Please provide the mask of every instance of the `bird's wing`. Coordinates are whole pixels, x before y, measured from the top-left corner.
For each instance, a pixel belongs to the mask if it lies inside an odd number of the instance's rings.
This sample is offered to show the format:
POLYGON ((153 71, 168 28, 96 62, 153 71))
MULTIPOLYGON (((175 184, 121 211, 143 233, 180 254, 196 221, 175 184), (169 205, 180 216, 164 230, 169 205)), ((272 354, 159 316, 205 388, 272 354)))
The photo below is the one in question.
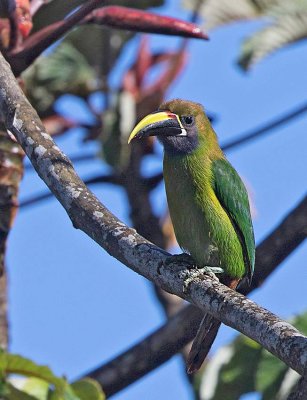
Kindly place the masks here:
POLYGON ((247 267, 247 276, 250 282, 253 274, 255 259, 255 243, 248 197, 246 189, 241 179, 235 170, 226 159, 223 159, 213 161, 213 187, 216 195, 220 203, 228 215, 237 233, 242 245, 243 253, 247 267))

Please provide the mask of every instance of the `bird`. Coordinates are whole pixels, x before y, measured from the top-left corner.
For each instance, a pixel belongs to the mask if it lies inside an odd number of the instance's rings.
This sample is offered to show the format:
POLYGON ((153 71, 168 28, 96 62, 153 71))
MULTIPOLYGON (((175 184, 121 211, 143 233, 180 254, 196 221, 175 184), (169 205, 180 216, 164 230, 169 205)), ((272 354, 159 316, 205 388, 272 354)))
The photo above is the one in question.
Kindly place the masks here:
MULTIPOLYGON (((206 273, 214 273, 222 283, 234 290, 244 281, 250 284, 254 271, 255 257, 255 242, 248 195, 244 184, 236 171, 226 158, 218 142, 217 136, 201 104, 181 99, 176 99, 162 103, 158 110, 144 117, 135 127, 129 137, 128 142, 155 135, 164 147, 163 172, 168 206, 177 241, 184 253, 190 255, 198 268, 206 273)), ((221 322, 209 314, 205 314, 201 322, 187 359, 187 372, 191 374, 199 370, 211 347, 219 329, 221 322)))

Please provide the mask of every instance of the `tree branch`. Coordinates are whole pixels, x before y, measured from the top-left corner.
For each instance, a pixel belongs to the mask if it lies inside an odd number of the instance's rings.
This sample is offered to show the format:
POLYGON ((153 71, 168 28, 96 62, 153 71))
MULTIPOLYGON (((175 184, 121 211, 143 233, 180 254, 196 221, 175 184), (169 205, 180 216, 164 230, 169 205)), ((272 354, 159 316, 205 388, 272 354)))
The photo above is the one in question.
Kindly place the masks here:
POLYGON ((307 104, 306 102, 292 110, 285 113, 280 117, 278 117, 271 121, 265 124, 258 128, 255 128, 248 132, 240 135, 236 138, 229 141, 221 145, 223 151, 227 151, 231 149, 236 148, 248 142, 265 135, 271 131, 285 124, 307 112, 307 104))
POLYGON ((102 385, 104 392, 108 398, 142 377, 168 360, 188 344, 195 336, 200 322, 204 314, 197 308, 191 305, 185 307, 175 315, 169 318, 166 324, 161 327, 143 340, 110 361, 85 375, 96 380, 102 385))
MULTIPOLYGON (((99 159, 95 153, 89 153, 85 154, 78 154, 70 156, 69 157, 72 163, 75 164, 75 163, 91 161, 95 160, 99 160, 99 159)), ((32 164, 30 163, 28 163, 24 166, 24 170, 27 171, 32 171, 34 170, 32 164)))
POLYGON ((298 382, 293 392, 288 396, 287 400, 305 400, 307 397, 307 376, 305 375, 306 376, 302 376, 298 382))
MULTIPOLYGON (((90 372, 87 375, 99 381, 108 397, 116 393, 165 362, 173 356, 194 338, 203 314, 200 310, 193 306, 189 305, 170 319, 167 323, 143 340, 115 358, 90 372), (181 347, 177 348, 173 343, 180 343, 181 347), (146 353, 146 359, 143 358, 146 353)), ((256 252, 256 257, 255 280, 253 279, 251 287, 245 292, 248 293, 262 285, 263 281, 267 278, 294 249, 298 247, 306 235, 307 225, 307 197, 305 197, 263 241, 258 246, 256 252)))
POLYGON ((60 150, 46 132, 37 114, 26 99, 15 79, 7 62, 0 55, 0 111, 8 130, 12 132, 27 154, 39 175, 45 182, 66 210, 74 226, 82 230, 102 247, 111 255, 136 272, 147 278, 167 291, 185 299, 237 330, 255 340, 299 373, 304 374, 307 358, 307 338, 290 325, 245 297, 223 285, 210 276, 197 277, 197 271, 186 263, 176 264, 168 254, 139 235, 132 229, 128 227, 107 210, 89 190, 76 174, 70 161, 60 150), (192 279, 190 286, 186 284, 192 279))
POLYGON ((58 21, 40 30, 32 35, 19 46, 7 54, 8 59, 16 76, 22 72, 45 50, 59 39, 70 30, 78 23, 93 23, 108 26, 113 28, 141 32, 145 32, 181 36, 199 39, 208 39, 207 35, 196 25, 179 19, 156 15, 156 14, 126 7, 114 6, 109 6, 100 8, 93 11, 100 3, 103 4, 104 0, 88 0, 82 7, 62 21, 58 21))

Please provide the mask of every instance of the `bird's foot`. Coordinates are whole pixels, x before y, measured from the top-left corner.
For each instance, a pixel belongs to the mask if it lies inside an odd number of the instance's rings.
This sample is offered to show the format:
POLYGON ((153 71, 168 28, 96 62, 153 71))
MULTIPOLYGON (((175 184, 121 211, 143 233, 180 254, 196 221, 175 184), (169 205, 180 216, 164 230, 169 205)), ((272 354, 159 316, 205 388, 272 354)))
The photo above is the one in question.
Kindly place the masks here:
POLYGON ((216 280, 219 280, 216 274, 220 274, 224 273, 224 269, 220 267, 216 267, 206 266, 205 267, 197 268, 190 271, 189 276, 185 279, 183 287, 183 293, 187 293, 190 285, 195 279, 205 276, 203 275, 208 275, 212 278, 216 280))

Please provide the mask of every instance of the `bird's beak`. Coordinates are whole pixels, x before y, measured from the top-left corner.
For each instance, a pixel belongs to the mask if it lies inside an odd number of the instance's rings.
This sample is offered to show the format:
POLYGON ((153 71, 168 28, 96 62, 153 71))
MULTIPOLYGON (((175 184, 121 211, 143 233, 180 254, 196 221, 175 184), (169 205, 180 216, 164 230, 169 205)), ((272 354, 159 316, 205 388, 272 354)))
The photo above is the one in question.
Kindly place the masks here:
POLYGON ((153 136, 187 136, 187 133, 182 124, 177 114, 172 113, 167 111, 162 111, 160 112, 156 112, 148 115, 139 122, 136 126, 131 133, 129 137, 128 142, 129 143, 134 139, 139 139, 144 137, 153 136))

